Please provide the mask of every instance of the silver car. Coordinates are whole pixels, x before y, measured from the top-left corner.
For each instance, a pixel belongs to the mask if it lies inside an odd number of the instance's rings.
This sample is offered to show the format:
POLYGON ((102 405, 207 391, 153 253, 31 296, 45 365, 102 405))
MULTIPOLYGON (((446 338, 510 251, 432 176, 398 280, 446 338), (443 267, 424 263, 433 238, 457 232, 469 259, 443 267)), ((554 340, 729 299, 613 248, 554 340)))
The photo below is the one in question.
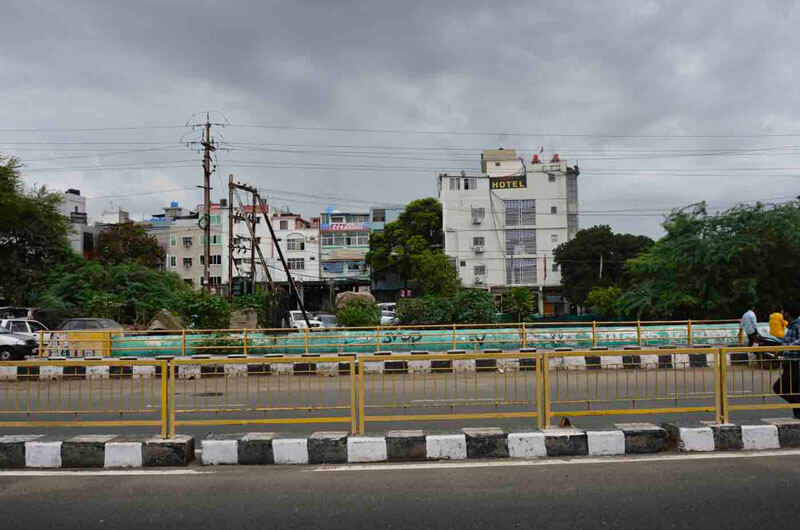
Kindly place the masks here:
POLYGON ((0 327, 4 328, 13 333, 25 335, 38 340, 39 332, 48 330, 48 328, 38 321, 19 318, 14 318, 12 319, 4 319, 0 320, 0 327))

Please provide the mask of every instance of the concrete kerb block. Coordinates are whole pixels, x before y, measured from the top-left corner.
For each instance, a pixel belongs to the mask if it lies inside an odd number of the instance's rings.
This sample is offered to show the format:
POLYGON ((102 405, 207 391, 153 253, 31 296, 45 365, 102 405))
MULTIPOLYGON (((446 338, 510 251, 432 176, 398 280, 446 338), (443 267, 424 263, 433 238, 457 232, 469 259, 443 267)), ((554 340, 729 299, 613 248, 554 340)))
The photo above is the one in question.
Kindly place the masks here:
POLYGON ((617 356, 612 356, 604 355, 600 357, 600 363, 601 369, 623 369, 623 360, 621 355, 617 356))
POLYGON ((550 428, 543 431, 545 435, 545 444, 548 456, 582 456, 588 454, 588 447, 587 436, 585 432, 574 428, 550 428))
POLYGON ((275 463, 273 447, 273 441, 278 433, 268 432, 245 433, 238 442, 238 463, 241 465, 263 465, 275 463))
MULTIPOLYGON (((86 379, 91 379, 95 380, 100 379, 108 379, 110 376, 110 367, 101 365, 87 365, 86 368, 85 375, 86 379)), ((85 357, 84 360, 87 361, 102 361, 104 357, 85 357)))
POLYGON ((673 367, 676 369, 686 369, 690 367, 690 358, 689 354, 673 354, 673 367))
POLYGON ((670 445, 667 431, 663 428, 650 423, 617 423, 616 426, 623 434, 625 439, 625 453, 636 454, 654 453, 667 450, 670 445))
POLYGON ((243 436, 240 434, 212 434, 201 440, 201 459, 202 465, 233 465, 239 462, 238 453, 239 439, 243 436))
MULTIPOLYGON (((415 361, 417 360, 408 360, 408 369, 410 373, 431 373, 431 361, 425 360, 415 361)), ((429 353, 426 351, 421 351, 415 350, 410 352, 410 355, 426 355, 429 353)))
POLYGON ((105 444, 115 438, 116 435, 108 434, 86 434, 76 436, 64 441, 61 446, 61 466, 67 468, 104 467, 105 459, 105 444))
POLYGON ((272 440, 272 447, 275 464, 305 464, 309 463, 308 439, 304 438, 276 438, 272 440))
MULTIPOLYGON (((294 363, 288 362, 281 363, 274 363, 270 364, 270 372, 274 374, 283 375, 292 375, 294 372, 294 363)), ((287 355, 286 357, 296 358, 299 362, 301 359, 301 357, 297 355, 287 355)))
POLYGON ((194 458, 194 438, 187 435, 178 435, 168 439, 157 437, 150 438, 144 441, 144 467, 185 466, 194 458))
POLYGON ((179 364, 177 367, 177 378, 186 380, 197 379, 201 378, 201 364, 179 364))
POLYGON ((389 461, 416 461, 427 459, 426 441, 426 437, 423 430, 394 430, 388 432, 386 437, 387 455, 389 461))
POLYGON ((426 453, 428 459, 444 459, 459 460, 467 458, 467 453, 466 436, 463 434, 442 434, 430 435, 426 435, 426 453))
POLYGON ((384 373, 384 361, 366 361, 362 362, 359 360, 362 369, 364 374, 369 374, 384 373))
POLYGON ((775 425, 743 425, 740 427, 742 444, 744 450, 754 450, 777 449, 781 447, 779 438, 778 427, 775 425))
POLYGON ((740 425, 728 424, 721 424, 711 421, 701 421, 700 423, 711 428, 714 439, 715 450, 719 451, 738 450, 743 449, 742 431, 740 425))
POLYGON ((144 462, 144 449, 142 441, 124 441, 116 439, 105 443, 104 463, 104 467, 109 468, 138 468, 143 466, 144 462))
POLYGON ((131 377, 134 379, 147 379, 155 377, 156 370, 156 366, 133 365, 132 368, 131 377))
POLYGON ((346 463, 348 459, 348 433, 343 431, 321 431, 313 433, 308 439, 308 461, 312 464, 325 464, 346 463))
POLYGON ((537 431, 535 432, 529 432, 509 433, 507 439, 509 455, 512 458, 535 458, 547 456, 547 452, 545 438, 545 433, 537 431))
POLYGON ((640 355, 641 363, 641 368, 646 369, 653 370, 658 369, 659 365, 659 356, 657 355, 648 354, 648 355, 640 355))
POLYGON ((706 426, 684 426, 674 423, 668 423, 663 425, 668 434, 670 440, 674 442, 680 452, 709 452, 715 450, 715 444, 713 432, 711 428, 706 426))
POLYGON ((0 381, 16 381, 18 376, 18 371, 17 366, 0 366, 0 381))
POLYGON ((385 437, 372 437, 361 436, 357 437, 347 437, 347 461, 356 463, 359 462, 381 462, 387 460, 387 443, 385 437))
POLYGON ((39 439, 25 442, 25 467, 32 468, 60 468, 62 464, 61 455, 61 451, 62 441, 50 441, 39 439))
POLYGON ((337 376, 339 369, 339 362, 321 362, 317 364, 317 372, 319 375, 332 376, 337 376))
MULTIPOLYGON (((234 363, 227 363, 223 365, 223 372, 226 377, 246 377, 248 374, 248 365, 243 363, 242 364, 234 363)), ((244 359, 247 357, 243 354, 233 354, 226 357, 229 359, 244 359)))
MULTIPOLYGON (((64 370, 64 366, 56 366, 44 365, 39 367, 39 380, 57 380, 63 378, 64 370)), ((66 357, 51 357, 47 360, 55 361, 66 360, 66 357)))
POLYGON ((44 435, 38 434, 30 434, 28 435, 10 435, 0 436, 0 469, 24 468, 26 465, 26 442, 34 441, 44 437, 44 435))
MULTIPOLYGON (((475 359, 459 359, 456 357, 452 362, 452 367, 454 372, 462 373, 471 372, 475 372, 475 365, 476 367, 475 359)), ((452 350, 448 350, 446 354, 458 356, 467 354, 466 350, 460 349, 454 349, 452 350)))
POLYGON ((463 430, 466 440, 467 454, 467 458, 509 458, 508 435, 499 428, 464 428, 463 430))
POLYGON ((626 453, 626 441, 624 433, 619 430, 588 430, 586 432, 588 455, 602 456, 619 455, 626 453))
POLYGON ((788 447, 800 447, 800 419, 790 418, 770 418, 761 420, 770 425, 775 425, 778 431, 779 442, 781 448, 788 447))

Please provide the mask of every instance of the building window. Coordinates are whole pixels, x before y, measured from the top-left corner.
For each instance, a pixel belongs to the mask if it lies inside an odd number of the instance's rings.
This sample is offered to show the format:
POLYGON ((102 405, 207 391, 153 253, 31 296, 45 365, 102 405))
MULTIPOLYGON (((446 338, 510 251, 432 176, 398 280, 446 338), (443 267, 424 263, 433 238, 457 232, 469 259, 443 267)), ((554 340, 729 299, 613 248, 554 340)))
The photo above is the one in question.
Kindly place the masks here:
POLYGON ((485 242, 485 238, 482 236, 478 237, 473 237, 473 243, 472 241, 473 246, 484 246, 485 242))
MULTIPOLYGON (((213 254, 211 255, 210 256, 210 265, 221 265, 222 261, 222 255, 220 254, 213 254)), ((204 255, 200 255, 200 263, 201 265, 205 263, 204 255)))
POLYGON ((173 255, 174 256, 169 256, 169 266, 173 268, 177 266, 177 257, 173 255))
POLYGON ((345 217, 340 215, 338 216, 331 216, 331 223, 345 223, 345 217))
POLYGON ((553 263, 551 268, 552 272, 558 272, 559 270, 559 266, 557 263, 553 263))
POLYGON ((192 246, 193 242, 193 237, 183 237, 182 239, 182 243, 184 247, 187 247, 192 246))
POLYGON ((287 261, 288 268, 291 270, 304 270, 304 258, 288 258, 287 261))
POLYGON ((519 258, 517 259, 509 259, 506 263, 506 280, 508 285, 531 284, 536 284, 537 277, 536 258, 519 258))
POLYGON ((222 236, 220 235, 212 235, 211 238, 211 245, 221 245, 222 243, 222 236))
POLYGON ((473 190, 477 189, 477 179, 472 177, 468 178, 463 178, 464 184, 464 190, 473 190))
POLYGON ((465 267, 466 265, 466 261, 462 260, 460 262, 460 267, 465 267))
POLYGON ((182 263, 184 267, 192 267, 192 258, 190 257, 185 257, 182 259, 182 263))
POLYGON ((506 255, 511 255, 536 254, 536 230, 505 230, 505 241, 506 255))
POLYGON ((460 179, 458 178, 450 178, 449 188, 451 191, 455 191, 460 190, 460 179))
POLYGON ((548 182, 556 182, 556 175, 554 174, 548 173, 548 182))
POLYGON ((321 236, 321 244, 324 246, 333 246, 335 243, 335 238, 334 234, 326 233, 321 236))
POLYGON ((173 247, 177 246, 177 236, 175 235, 170 235, 169 243, 171 247, 173 247))
POLYGON ((360 262, 356 262, 358 263, 349 263, 347 266, 347 270, 352 271, 362 271, 364 268, 364 264, 360 262))
POLYGON ((557 243, 558 241, 558 235, 556 234, 551 234, 550 239, 552 244, 553 243, 557 243))
MULTIPOLYGON (((221 277, 219 276, 210 276, 209 279, 209 285, 221 285, 221 277)), ((205 285, 204 277, 200 277, 200 285, 205 285)))
POLYGON ((474 268, 474 275, 477 276, 485 276, 486 274, 486 266, 484 265, 475 265, 474 268))
POLYGON ((494 165, 496 167, 500 167, 501 165, 501 163, 499 162, 495 162, 494 165))
POLYGON ((213 214, 209 216, 210 218, 210 223, 213 225, 217 225, 221 224, 221 216, 218 214, 213 214))
POLYGON ((531 225, 535 225, 535 200, 504 200, 505 216, 505 226, 531 225))
POLYGON ((555 206, 551 206, 550 211, 551 215, 553 215, 557 214, 557 207, 555 206))
POLYGON ((288 230, 288 221, 286 220, 281 220, 280 223, 280 229, 283 230, 288 230))
POLYGON ((304 238, 295 236, 296 237, 291 237, 287 239, 287 250, 292 251, 300 251, 304 250, 304 238))
POLYGON ((482 222, 485 217, 485 208, 481 207, 478 208, 474 207, 470 209, 473 222, 482 222))
POLYGON ((373 212, 372 222, 385 222, 385 209, 374 209, 373 212))

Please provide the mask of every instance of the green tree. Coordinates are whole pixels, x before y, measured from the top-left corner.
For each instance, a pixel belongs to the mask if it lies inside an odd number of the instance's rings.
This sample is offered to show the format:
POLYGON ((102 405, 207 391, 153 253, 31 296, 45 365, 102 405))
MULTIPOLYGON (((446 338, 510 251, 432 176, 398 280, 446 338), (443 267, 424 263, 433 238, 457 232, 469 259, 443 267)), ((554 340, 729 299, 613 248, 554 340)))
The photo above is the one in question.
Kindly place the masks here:
POLYGON ((414 273, 412 284, 415 289, 429 295, 452 296, 456 294, 460 288, 460 281, 458 273, 448 257, 439 251, 425 251, 413 257, 414 273))
POLYGON ((593 287, 605 287, 624 284, 623 274, 625 261, 640 254, 652 245, 653 241, 648 237, 629 234, 615 234, 608 225, 600 225, 578 231, 573 239, 558 246, 553 252, 555 261, 560 268, 565 297, 570 301, 585 306, 587 296, 593 287))
POLYGON ((606 318, 618 318, 620 315, 620 304, 623 293, 622 289, 616 286, 611 286, 607 287, 593 287, 590 291, 585 302, 587 306, 591 308, 596 313, 606 318))
POLYGON ((412 298, 401 298, 397 304, 397 319, 404 324, 439 324, 468 323, 477 324, 494 322, 495 316, 495 310, 490 291, 475 289, 461 289, 453 296, 448 297, 436 296, 428 296, 412 298))
POLYGON ((156 268, 164 263, 165 252, 159 245, 157 239, 146 232, 144 228, 134 223, 130 222, 106 226, 99 234, 99 259, 104 264, 115 264, 129 261, 133 261, 140 265, 156 268))
POLYGON ((41 187, 29 192, 25 191, 19 169, 19 161, 14 158, 6 159, 0 158, 0 271, 0 295, 14 305, 31 305, 41 289, 47 273, 54 267, 69 260, 71 253, 67 238, 69 227, 67 219, 59 213, 60 196, 41 187))
POLYGON ((752 304, 759 313, 767 314, 779 308, 787 296, 794 296, 800 289, 800 277, 797 273, 797 265, 800 261, 800 201, 774 205, 741 205, 714 215, 709 215, 703 202, 671 213, 663 224, 666 234, 647 251, 629 261, 626 267, 629 282, 621 301, 621 307, 626 314, 654 318, 729 318, 740 314, 752 304))
POLYGON ((356 327, 377 326, 380 322, 381 313, 376 303, 372 301, 354 298, 348 301, 345 306, 338 310, 336 314, 337 320, 337 325, 342 326, 356 327))
POLYGON ((512 287, 503 299, 503 303, 506 311, 510 312, 516 315, 516 322, 522 322, 525 317, 533 311, 535 300, 533 293, 530 289, 521 287, 512 287))
POLYGON ((383 231, 370 234, 370 250, 365 257, 375 279, 382 279, 394 273, 404 279, 411 281, 419 278, 421 274, 418 268, 420 255, 428 252, 441 253, 444 239, 442 228, 442 205, 435 198, 424 198, 410 202, 396 220, 386 225, 383 231))

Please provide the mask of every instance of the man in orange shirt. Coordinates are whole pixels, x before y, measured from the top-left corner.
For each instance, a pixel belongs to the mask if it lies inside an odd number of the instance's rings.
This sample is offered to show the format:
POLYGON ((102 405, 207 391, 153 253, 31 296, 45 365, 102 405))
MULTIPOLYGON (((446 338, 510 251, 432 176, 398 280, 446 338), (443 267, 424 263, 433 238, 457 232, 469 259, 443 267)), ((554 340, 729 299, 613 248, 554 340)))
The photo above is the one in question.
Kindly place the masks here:
POLYGON ((769 318, 770 334, 778 338, 784 338, 785 330, 788 325, 788 323, 781 312, 775 312, 770 314, 769 318))

